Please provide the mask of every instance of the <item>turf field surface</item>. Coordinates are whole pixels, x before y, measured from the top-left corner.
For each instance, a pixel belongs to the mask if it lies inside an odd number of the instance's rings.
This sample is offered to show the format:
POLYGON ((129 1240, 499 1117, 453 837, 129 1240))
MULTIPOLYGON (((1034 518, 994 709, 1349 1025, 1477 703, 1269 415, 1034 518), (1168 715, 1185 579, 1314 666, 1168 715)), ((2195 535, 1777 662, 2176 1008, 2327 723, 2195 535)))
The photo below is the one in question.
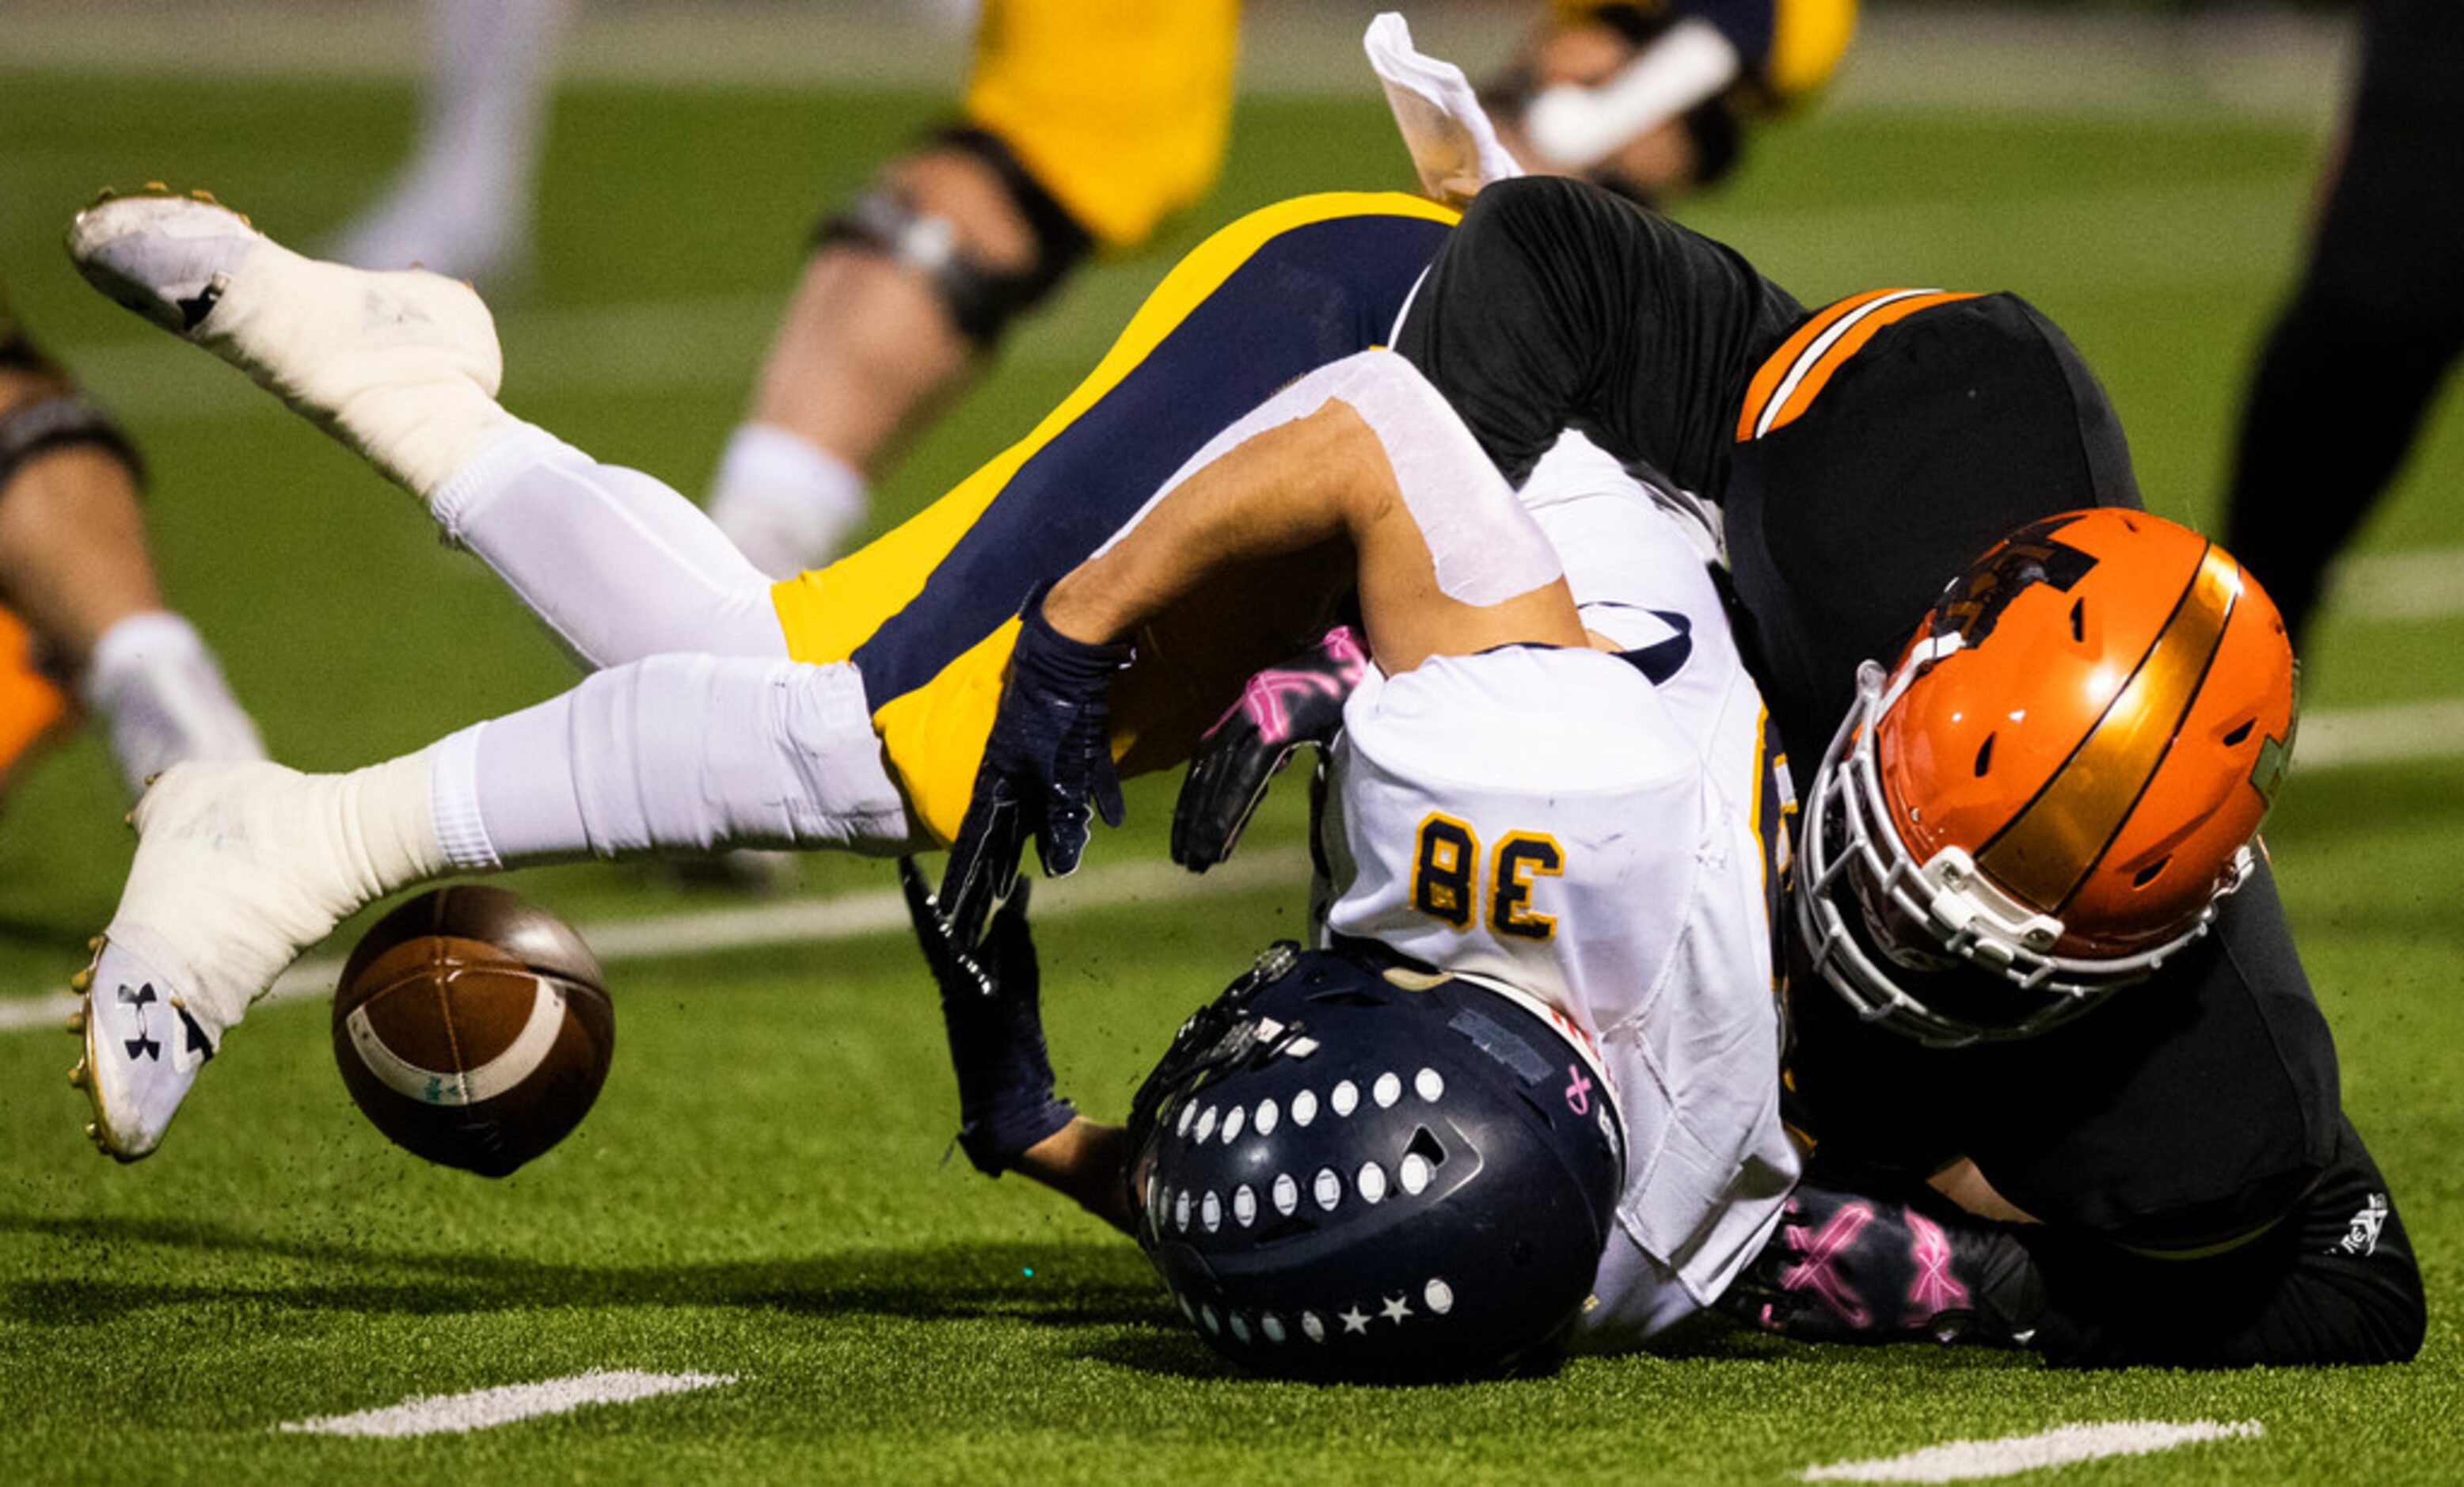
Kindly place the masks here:
MULTIPOLYGON (((1706 1335, 1668 1357, 1577 1361, 1553 1380, 1391 1392, 1265 1385, 1229 1375, 1181 1326, 1133 1248, 1014 1180, 988 1184, 948 1154, 953 1104, 926 982, 902 933, 874 930, 662 953, 661 934, 743 905, 640 867, 552 869, 513 883, 574 919, 643 936, 615 972, 620 1056, 601 1105, 565 1147, 502 1184, 427 1168, 388 1147, 348 1104, 314 1000, 267 1006, 230 1040, 159 1158, 123 1170, 85 1147, 64 1035, 0 1032, 0 1476, 23 1481, 240 1477, 968 1480, 1373 1479, 1766 1481, 1940 1445, 2120 1422, 2212 1422, 2212 1439, 2057 1469, 2078 1481, 2445 1481, 2464 1365, 2448 1309, 2464 1256, 2464 1196, 2446 1155, 2464 1144, 2464 1017, 2452 994, 2464 849, 2464 766, 2434 725, 2423 757, 2374 765, 2389 707, 2435 719, 2464 692, 2452 555, 2464 545, 2464 411, 2452 396, 2367 542, 2370 600, 2327 622, 2305 681, 2314 727, 2343 719, 2360 761, 2298 771, 2268 835, 2304 951, 2343 1049, 2347 1102, 2387 1172, 2427 1270, 2434 1320, 2422 1362, 2383 1370, 2054 1375, 2018 1357, 1913 1346, 1859 1352, 1706 1335), (458 1433, 367 1437, 281 1430, 433 1397, 625 1372, 729 1381, 458 1433)), ((442 550, 412 505, 228 373, 99 301, 65 270, 56 233, 97 185, 160 178, 212 187, 289 241, 312 245, 376 188, 412 117, 400 81, 0 64, 0 272, 21 310, 129 417, 159 471, 151 513, 168 587, 216 643, 280 756, 308 768, 365 763, 569 685, 566 665, 474 563, 442 550)), ((1693 214, 1813 301, 1881 282, 2022 289, 2063 324, 2112 385, 2156 509, 2193 521, 2211 515, 2246 357, 2290 268, 2320 144, 2314 129, 2188 87, 2147 110, 2029 113, 1863 99, 1766 137, 1738 189, 1693 214)), ((582 446, 697 490, 741 401, 810 216, 935 115, 936 96, 908 82, 644 86, 592 75, 560 98, 534 277, 502 303, 510 404, 582 446)), ((1052 1037, 1065 1085, 1092 1112, 1116 1115, 1170 1030, 1265 942, 1298 923, 1297 791, 1283 790, 1247 846, 1270 870, 1192 899, 1155 878, 1169 782, 1133 787, 1133 827, 1097 844, 1087 901, 1042 920, 1052 1037)), ((884 490, 886 524, 1019 432, 1090 362, 1175 251, 1237 211, 1295 191, 1399 182, 1401 154, 1366 96, 1253 99, 1221 189, 1155 254, 1102 267, 1014 347, 884 490)), ((108 914, 128 852, 116 786, 99 749, 80 742, 33 774, 0 821, 0 1010, 41 1005, 108 914)), ((808 860, 784 912, 885 924, 879 864, 808 860)))

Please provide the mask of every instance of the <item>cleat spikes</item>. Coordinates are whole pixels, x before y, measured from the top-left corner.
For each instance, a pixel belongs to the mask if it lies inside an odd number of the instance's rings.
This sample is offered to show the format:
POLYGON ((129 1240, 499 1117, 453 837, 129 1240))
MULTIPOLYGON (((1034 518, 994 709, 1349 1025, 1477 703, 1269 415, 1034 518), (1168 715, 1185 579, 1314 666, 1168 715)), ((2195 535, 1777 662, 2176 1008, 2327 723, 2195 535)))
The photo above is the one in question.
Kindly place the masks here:
POLYGON ((74 973, 69 980, 70 989, 80 994, 88 992, 94 984, 94 973, 92 968, 88 967, 74 973))
POLYGON ((104 942, 104 937, 99 934, 89 937, 86 947, 90 952, 98 952, 102 949, 104 942))
POLYGON ((88 1067, 85 1061, 81 1060, 69 1071, 68 1082, 73 1088, 85 1089, 90 1085, 90 1077, 88 1067))
POLYGON ((87 1009, 81 1005, 69 1015, 64 1023, 65 1030, 73 1035, 81 1035, 85 1030, 88 1020, 87 1009))
POLYGON ((191 199, 210 205, 221 205, 218 200, 210 190, 199 188, 190 190, 187 194, 191 199))
POLYGON ((150 180, 143 183, 143 189, 151 192, 167 193, 169 188, 165 182, 159 180, 150 180))

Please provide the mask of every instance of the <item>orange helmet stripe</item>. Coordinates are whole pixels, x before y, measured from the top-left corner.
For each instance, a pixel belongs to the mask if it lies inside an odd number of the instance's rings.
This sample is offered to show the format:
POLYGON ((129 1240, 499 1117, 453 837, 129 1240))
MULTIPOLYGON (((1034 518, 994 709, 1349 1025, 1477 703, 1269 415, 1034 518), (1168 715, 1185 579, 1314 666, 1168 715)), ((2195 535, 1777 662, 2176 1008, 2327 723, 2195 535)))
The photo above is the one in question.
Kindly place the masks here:
POLYGON ((1881 298, 1908 292, 1897 289, 1879 289, 1853 295, 1821 309, 1791 335, 1756 372, 1749 384, 1738 425, 1736 439, 1741 442, 1752 439, 1761 411, 1807 348, 1841 318, 1881 298))
POLYGON ((1757 422, 1755 435, 1768 434, 1801 416, 1836 372, 1883 328, 1920 311, 1949 302, 1974 297, 1973 294, 1954 292, 1902 292, 1903 296, 1876 302, 1841 321, 1837 333, 1782 383, 1779 395, 1757 422))
POLYGON ((2166 624, 2089 733, 2030 802, 1979 851, 1976 865, 2013 895, 2046 912, 2055 912, 2067 901, 2108 849, 2167 755, 2204 682, 2243 585, 2237 565, 2211 542, 2166 624))

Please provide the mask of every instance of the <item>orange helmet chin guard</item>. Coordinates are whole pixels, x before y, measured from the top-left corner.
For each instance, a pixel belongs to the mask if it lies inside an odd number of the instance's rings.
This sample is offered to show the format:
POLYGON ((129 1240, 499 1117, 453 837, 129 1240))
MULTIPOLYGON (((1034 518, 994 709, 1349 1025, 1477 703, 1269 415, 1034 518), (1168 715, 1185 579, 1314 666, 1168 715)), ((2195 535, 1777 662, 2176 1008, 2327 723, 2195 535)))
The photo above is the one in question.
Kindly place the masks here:
POLYGON ((2189 530, 2141 512, 2100 508, 2023 527, 1952 581, 1890 673, 1870 660, 1859 668, 1857 699, 1819 764, 1805 812, 1793 898, 1813 966, 1863 1017, 1935 1046, 2032 1037, 2147 975, 2210 931, 2222 903, 2254 871, 2255 833, 2289 762, 2295 717, 2293 657, 2274 604, 2227 555, 2189 530), (1947 1011, 1893 971, 1982 970, 2012 985, 2010 1004, 1947 1011))

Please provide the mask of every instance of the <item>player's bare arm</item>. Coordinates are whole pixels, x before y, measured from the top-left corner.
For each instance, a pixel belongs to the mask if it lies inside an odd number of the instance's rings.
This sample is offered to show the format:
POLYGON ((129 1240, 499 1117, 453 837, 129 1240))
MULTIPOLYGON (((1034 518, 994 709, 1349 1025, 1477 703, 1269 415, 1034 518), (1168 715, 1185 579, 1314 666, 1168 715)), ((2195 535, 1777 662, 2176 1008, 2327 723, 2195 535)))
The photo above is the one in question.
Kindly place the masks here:
POLYGON ((1087 838, 1089 803, 1114 824, 1120 810, 1105 723, 1110 674, 1129 664, 1128 636, 1212 576, 1332 541, 1349 545, 1371 649, 1389 674, 1410 669, 1434 653, 1466 653, 1517 643, 1582 646, 1585 635, 1555 554, 1461 422, 1425 380, 1392 354, 1371 350, 1313 371, 1225 431, 1221 453, 1206 457, 1119 540, 1026 603, 1007 685, 967 817, 956 838, 941 900, 961 939, 970 943, 1030 836, 1047 876, 1073 871, 1087 838))
MULTIPOLYGON (((1063 634, 1089 642, 1123 638, 1185 596, 1205 577, 1246 562, 1283 556, 1327 541, 1345 541, 1354 553, 1356 582, 1372 657, 1390 674, 1411 669, 1434 654, 1464 654, 1507 644, 1583 645, 1584 635, 1563 576, 1486 604, 1454 597, 1440 580, 1429 535, 1406 499, 1377 434, 1351 404, 1331 399, 1314 413, 1251 439, 1172 492, 1130 536, 1057 582, 1045 601, 1045 617, 1063 634)), ((1521 514, 1500 483, 1492 518, 1509 530, 1521 514)))

